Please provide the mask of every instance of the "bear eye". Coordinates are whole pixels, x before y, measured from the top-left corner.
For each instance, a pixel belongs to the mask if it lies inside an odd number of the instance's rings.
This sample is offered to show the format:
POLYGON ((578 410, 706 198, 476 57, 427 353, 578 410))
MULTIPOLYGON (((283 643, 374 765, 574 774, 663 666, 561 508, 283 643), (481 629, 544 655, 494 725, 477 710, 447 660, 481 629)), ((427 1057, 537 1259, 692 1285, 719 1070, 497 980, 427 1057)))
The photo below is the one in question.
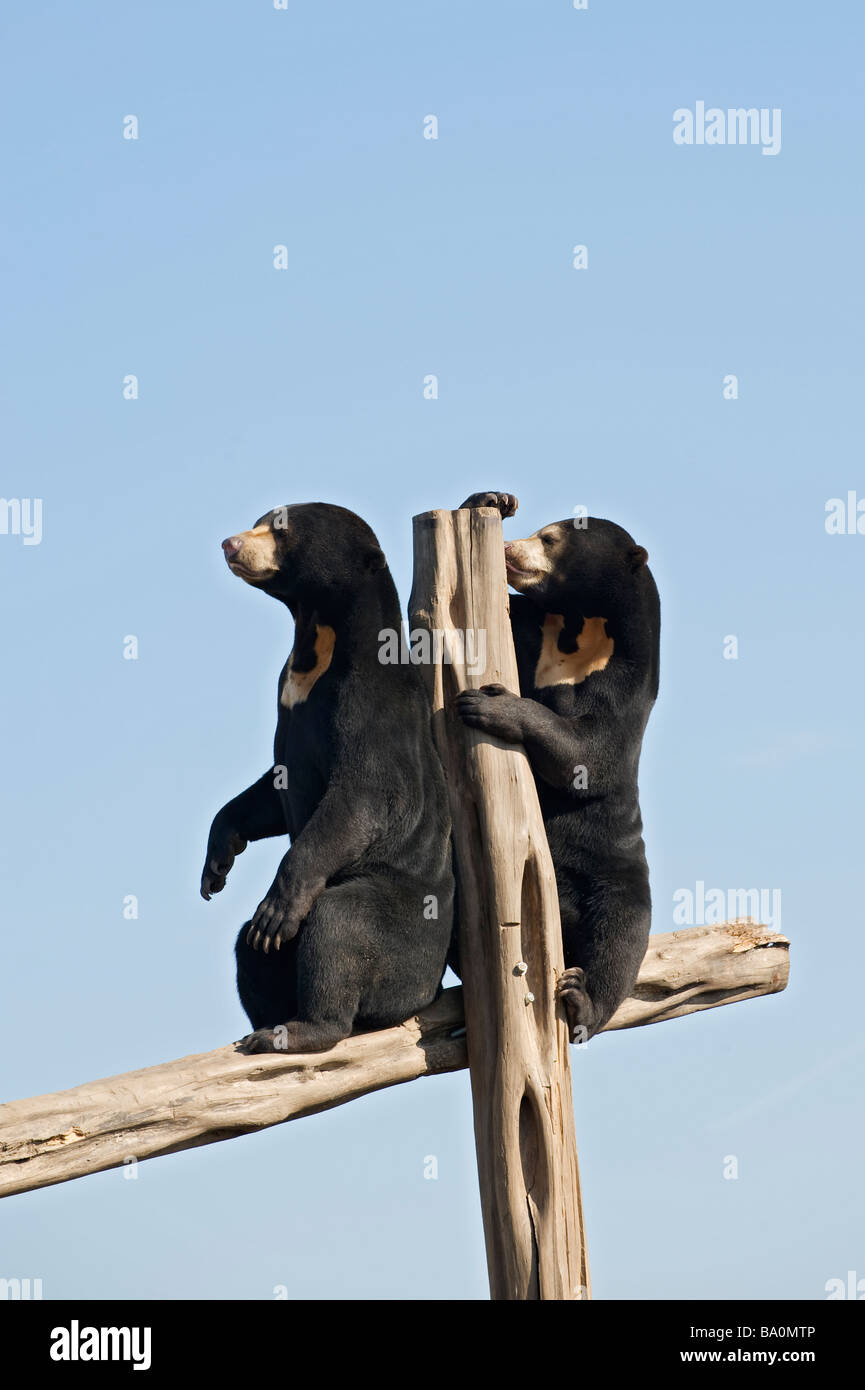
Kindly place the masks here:
POLYGON ((545 535, 541 535, 540 539, 545 546, 549 546, 554 544, 555 538, 552 534, 545 535))

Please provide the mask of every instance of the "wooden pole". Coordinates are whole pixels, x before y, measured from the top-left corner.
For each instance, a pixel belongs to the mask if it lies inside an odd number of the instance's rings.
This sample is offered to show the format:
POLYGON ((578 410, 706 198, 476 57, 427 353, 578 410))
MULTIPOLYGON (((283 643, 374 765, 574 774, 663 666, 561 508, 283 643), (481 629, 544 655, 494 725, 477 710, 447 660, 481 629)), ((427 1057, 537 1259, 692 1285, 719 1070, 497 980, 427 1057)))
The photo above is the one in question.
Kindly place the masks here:
MULTIPOLYGON (((13 1195, 119 1166, 233 1138, 343 1104, 378 1089, 467 1067, 462 991, 454 987, 418 1017, 389 1030, 352 1036, 325 1054, 276 1054, 245 1056, 232 1045, 54 1093, 0 1104, 0 1197, 13 1195)), ((609 1030, 645 1025, 784 989, 789 967, 787 939, 749 922, 697 928, 652 937, 634 992, 605 1027, 609 1030)))
POLYGON ((519 685, 509 619, 501 517, 493 508, 427 512, 414 519, 414 584, 410 604, 412 627, 432 633, 431 660, 425 665, 433 710, 433 730, 450 788, 458 888, 459 948, 465 1008, 479 1178, 491 1295, 496 1300, 564 1300, 590 1297, 590 1289, 574 1125, 567 1026, 553 996, 557 978, 564 968, 555 877, 531 769, 523 750, 465 727, 451 708, 458 691, 496 681, 517 692, 519 685))

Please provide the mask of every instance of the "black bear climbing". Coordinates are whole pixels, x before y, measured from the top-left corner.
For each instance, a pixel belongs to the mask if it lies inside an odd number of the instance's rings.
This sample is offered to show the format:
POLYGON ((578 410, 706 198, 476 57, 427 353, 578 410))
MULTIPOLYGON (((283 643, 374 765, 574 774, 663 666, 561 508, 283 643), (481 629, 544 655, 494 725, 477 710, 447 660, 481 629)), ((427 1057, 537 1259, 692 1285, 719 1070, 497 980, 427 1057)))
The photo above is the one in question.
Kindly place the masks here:
POLYGON ((292 843, 265 898, 237 937, 237 981, 241 1000, 255 1031, 242 1041, 247 1052, 324 1050, 352 1031, 397 1025, 433 1001, 439 988, 452 927, 453 897, 449 814, 445 781, 430 735, 430 710, 419 670, 411 664, 385 664, 380 658, 380 633, 401 629, 397 592, 374 533, 360 517, 342 507, 315 503, 277 508, 222 544, 231 571, 285 604, 295 620, 294 647, 280 675, 273 768, 218 812, 211 827, 201 885, 204 898, 222 890, 236 855, 251 841, 289 833, 292 843))
MULTIPOLYGON (((457 708, 466 725, 523 745, 532 766, 557 879, 566 970, 557 986, 574 1040, 587 1040, 606 1023, 633 987, 647 945, 650 922, 650 893, 638 796, 638 766, 644 730, 658 691, 660 614, 658 591, 647 565, 648 554, 624 529, 609 521, 589 517, 549 524, 528 538, 504 545, 508 582, 519 594, 509 600, 521 695, 493 685, 459 694, 457 708)), ((475 493, 462 506, 491 506, 510 517, 518 505, 512 494, 475 493)))

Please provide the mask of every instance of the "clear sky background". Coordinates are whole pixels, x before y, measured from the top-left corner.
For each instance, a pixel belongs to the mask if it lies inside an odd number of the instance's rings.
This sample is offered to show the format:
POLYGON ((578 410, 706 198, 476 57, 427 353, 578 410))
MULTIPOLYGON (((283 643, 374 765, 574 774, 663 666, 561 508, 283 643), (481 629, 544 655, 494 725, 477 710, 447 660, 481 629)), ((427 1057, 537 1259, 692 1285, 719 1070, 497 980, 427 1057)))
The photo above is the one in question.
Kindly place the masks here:
MULTIPOLYGON (((551 0, 301 4, 253 0, 73 6, 36 0, 4 10, 1 100, 4 304, 2 496, 44 499, 42 544, 1 535, 2 705, 0 1072, 3 1099, 40 1093, 219 1046, 247 1031, 233 983, 232 939, 268 886, 284 845, 250 846, 220 897, 204 904, 197 889, 211 815, 269 765, 277 678, 292 638, 285 611, 227 573, 218 542, 276 504, 323 499, 359 510, 380 537, 405 603, 411 583, 411 515, 489 486, 517 492, 521 506, 505 533, 520 536, 581 506, 623 524, 649 551, 663 607, 661 694, 644 743, 641 789, 657 931, 672 930, 673 893, 694 886, 780 889, 793 966, 785 994, 595 1041, 574 1059, 575 1108, 594 1289, 597 1298, 823 1297, 826 1280, 865 1270, 862 1191, 863 535, 827 535, 825 502, 865 486, 862 458, 862 16, 859 4, 732 0, 727 5, 551 0), (672 111, 696 104, 782 108, 782 149, 674 146, 672 111), (439 375, 439 399, 423 399, 425 374, 439 375), (139 920, 123 919, 126 894, 139 896, 139 920), (128 373, 139 376, 139 400, 122 399, 128 373), (575 244, 588 246, 588 269, 571 268, 575 244), (739 376, 739 399, 722 398, 727 373, 739 376), (288 246, 289 269, 273 269, 274 245, 288 246), (139 660, 122 659, 126 635, 138 636, 139 660), (140 120, 138 141, 121 138, 128 114, 140 120), (438 141, 422 138, 427 114, 439 118, 438 141), (738 637, 738 660, 723 659, 726 636, 738 637)), ((487 1289, 466 1073, 402 1086, 282 1128, 141 1165, 135 1182, 116 1170, 0 1204, 0 1276, 42 1278, 45 1297, 267 1298, 282 1284, 292 1297, 486 1298, 487 1289), (438 1157, 438 1180, 424 1180, 425 1156, 438 1157)))

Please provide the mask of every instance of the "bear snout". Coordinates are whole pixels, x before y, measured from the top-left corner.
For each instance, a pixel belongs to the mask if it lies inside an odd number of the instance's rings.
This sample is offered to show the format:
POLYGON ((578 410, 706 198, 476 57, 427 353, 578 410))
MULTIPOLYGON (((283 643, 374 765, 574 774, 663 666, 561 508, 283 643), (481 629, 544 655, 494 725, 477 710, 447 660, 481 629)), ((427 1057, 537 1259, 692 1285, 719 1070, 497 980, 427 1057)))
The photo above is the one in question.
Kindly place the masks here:
POLYGON ((524 540, 509 542, 504 545, 506 570, 509 576, 526 582, 530 580, 535 581, 539 579, 543 571, 549 569, 549 564, 545 560, 541 543, 533 538, 524 540))
POLYGON ((504 548, 506 568, 512 570, 519 572, 520 567, 518 563, 518 556, 512 543, 505 543, 504 548))
POLYGON ((268 524, 258 524, 253 529, 232 535, 221 542, 226 561, 232 573, 250 583, 260 585, 274 578, 280 570, 280 560, 273 531, 268 524))

